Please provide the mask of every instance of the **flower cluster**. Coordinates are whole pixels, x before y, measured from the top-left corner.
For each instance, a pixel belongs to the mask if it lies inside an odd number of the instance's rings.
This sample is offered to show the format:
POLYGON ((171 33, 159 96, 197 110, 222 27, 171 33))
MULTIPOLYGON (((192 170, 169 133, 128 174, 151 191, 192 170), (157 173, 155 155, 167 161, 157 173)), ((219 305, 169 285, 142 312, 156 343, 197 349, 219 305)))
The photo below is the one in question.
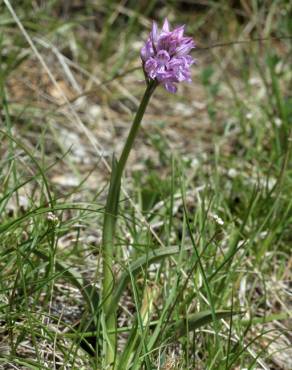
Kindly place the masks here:
POLYGON ((191 49, 195 48, 195 44, 192 38, 184 36, 184 30, 185 26, 178 27, 171 31, 170 30, 169 23, 166 18, 161 31, 159 31, 156 22, 153 23, 152 30, 147 41, 141 50, 141 56, 143 63, 143 68, 147 77, 160 83, 170 92, 175 93, 177 90, 175 83, 183 81, 191 82, 190 66, 196 61, 189 55, 191 49))

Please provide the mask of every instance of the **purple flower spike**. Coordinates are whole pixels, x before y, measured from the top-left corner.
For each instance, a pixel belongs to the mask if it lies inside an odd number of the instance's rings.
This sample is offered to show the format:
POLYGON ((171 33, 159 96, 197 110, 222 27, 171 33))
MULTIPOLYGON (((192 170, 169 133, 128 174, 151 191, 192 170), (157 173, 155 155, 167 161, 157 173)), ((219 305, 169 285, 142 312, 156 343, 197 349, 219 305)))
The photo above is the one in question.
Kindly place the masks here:
POLYGON ((145 74, 148 79, 155 80, 163 85, 168 92, 175 93, 177 90, 176 83, 184 81, 191 82, 190 66, 196 62, 189 54, 191 49, 195 48, 195 44, 192 38, 184 36, 184 30, 185 26, 178 27, 171 31, 168 20, 165 18, 161 31, 158 30, 157 24, 153 21, 152 29, 147 41, 141 50, 141 57, 145 74))

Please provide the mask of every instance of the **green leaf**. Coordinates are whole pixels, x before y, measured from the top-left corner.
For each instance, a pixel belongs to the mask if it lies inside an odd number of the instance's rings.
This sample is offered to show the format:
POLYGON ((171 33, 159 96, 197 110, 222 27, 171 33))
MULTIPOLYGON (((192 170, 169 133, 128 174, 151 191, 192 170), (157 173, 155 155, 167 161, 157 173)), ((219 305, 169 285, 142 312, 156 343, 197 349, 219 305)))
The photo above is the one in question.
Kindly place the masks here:
MULTIPOLYGON (((113 294, 113 298, 110 306, 115 307, 118 303, 121 296, 123 292, 130 280, 130 275, 134 276, 143 268, 162 259, 173 255, 174 254, 178 254, 181 250, 181 248, 177 246, 170 247, 165 247, 157 249, 144 255, 133 262, 129 265, 128 269, 124 272, 120 278, 117 286, 113 294)), ((188 247, 183 249, 183 251, 187 251, 192 249, 192 245, 188 247)))
MULTIPOLYGON (((67 266, 64 262, 55 261, 55 266, 59 273, 62 273, 58 276, 65 278, 74 286, 80 291, 90 310, 94 317, 99 303, 99 296, 95 288, 90 284, 86 284, 83 278, 79 272, 71 267, 67 266)), ((34 250, 34 252, 37 256, 45 261, 50 261, 50 257, 44 253, 38 250, 34 250)))
MULTIPOLYGON (((170 330, 173 331, 176 337, 180 337, 186 335, 186 331, 187 332, 193 331, 199 328, 212 322, 213 320, 213 314, 211 310, 202 311, 194 314, 191 314, 186 318, 180 320, 174 324, 171 325, 170 330)), ((241 314, 244 312, 225 310, 216 310, 215 313, 216 319, 220 319, 229 318, 235 314, 241 314)))

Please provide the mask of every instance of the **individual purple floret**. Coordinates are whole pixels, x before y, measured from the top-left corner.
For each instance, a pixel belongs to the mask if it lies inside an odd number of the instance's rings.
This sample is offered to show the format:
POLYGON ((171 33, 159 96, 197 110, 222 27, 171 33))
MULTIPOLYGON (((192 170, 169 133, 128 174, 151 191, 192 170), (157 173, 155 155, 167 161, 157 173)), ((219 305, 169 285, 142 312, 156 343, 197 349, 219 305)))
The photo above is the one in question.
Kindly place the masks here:
POLYGON ((175 83, 183 81, 191 82, 190 66, 196 61, 189 55, 191 49, 195 48, 195 43, 191 37, 186 37, 183 35, 185 26, 178 27, 171 31, 170 30, 169 23, 166 18, 161 31, 158 30, 157 24, 153 22, 152 30, 147 41, 141 50, 141 56, 145 73, 148 78, 159 82, 170 92, 175 93, 177 90, 175 83))

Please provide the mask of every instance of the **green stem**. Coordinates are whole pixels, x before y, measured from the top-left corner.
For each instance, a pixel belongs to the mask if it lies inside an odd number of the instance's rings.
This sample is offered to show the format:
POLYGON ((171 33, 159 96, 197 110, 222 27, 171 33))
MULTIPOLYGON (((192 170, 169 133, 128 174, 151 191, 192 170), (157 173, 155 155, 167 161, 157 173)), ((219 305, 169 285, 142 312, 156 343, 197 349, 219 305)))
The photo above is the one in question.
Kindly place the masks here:
POLYGON ((102 251, 103 255, 103 283, 102 288, 103 310, 105 322, 107 338, 105 347, 105 360, 106 364, 110 369, 114 368, 115 357, 116 353, 116 307, 111 306, 114 288, 114 277, 112 267, 114 262, 113 257, 116 222, 118 213, 118 208, 120 188, 122 175, 129 155, 141 123, 142 119, 151 96, 158 84, 154 81, 148 82, 148 84, 135 117, 120 158, 118 162, 113 160, 111 179, 106 205, 104 217, 102 243, 103 247, 102 251))

